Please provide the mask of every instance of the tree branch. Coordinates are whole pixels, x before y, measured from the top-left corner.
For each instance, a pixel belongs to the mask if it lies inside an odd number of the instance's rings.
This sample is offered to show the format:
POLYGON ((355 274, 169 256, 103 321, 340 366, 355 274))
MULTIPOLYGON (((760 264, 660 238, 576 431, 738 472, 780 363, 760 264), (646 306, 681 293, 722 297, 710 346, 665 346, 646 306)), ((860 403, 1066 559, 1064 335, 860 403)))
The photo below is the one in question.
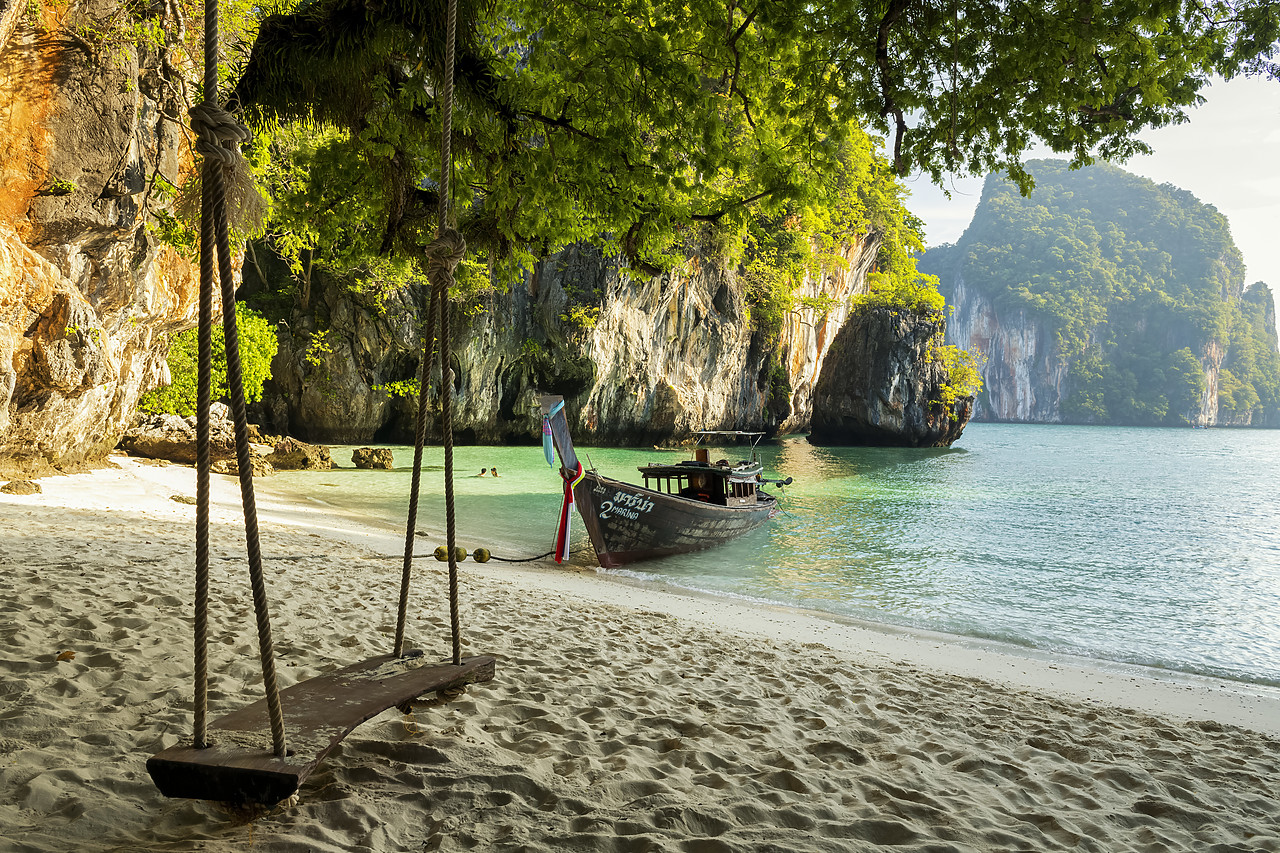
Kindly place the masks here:
MULTIPOLYGON (((564 130, 572 134, 602 145, 607 143, 607 140, 582 130, 572 124, 569 120, 562 118, 554 118, 541 113, 532 111, 520 113, 528 118, 546 125, 564 130)), ((636 167, 624 153, 620 155, 625 166, 629 170, 634 170, 636 167)))
POLYGON ((1101 107, 1094 107, 1083 105, 1076 107, 1076 112, 1084 116, 1088 119, 1096 119, 1117 118, 1132 122, 1134 117, 1130 104, 1131 97, 1140 91, 1139 87, 1133 86, 1126 89, 1121 93, 1108 105, 1101 107))
POLYGON ((707 214, 691 214, 690 219, 696 221, 703 221, 717 223, 731 210, 749 205, 759 200, 773 195, 778 189, 768 189, 747 198, 741 199, 730 203, 715 213, 707 214))
POLYGON ((892 115, 895 120, 895 132, 893 157, 895 170, 900 174, 904 171, 901 159, 901 147, 906 128, 904 115, 893 94, 894 85, 891 78, 892 72, 889 59, 888 44, 891 29, 908 9, 910 0, 893 0, 878 25, 875 57, 883 101, 880 116, 892 115))
POLYGON ((745 19, 743 23, 738 28, 726 41, 727 46, 736 51, 736 42, 745 32, 756 17, 760 10, 761 6, 757 6, 745 19))
POLYGON ((749 100, 745 92, 738 88, 737 82, 741 66, 741 55, 737 47, 736 43, 754 20, 761 7, 757 6, 746 18, 742 24, 729 38, 726 43, 734 57, 734 67, 729 82, 729 88, 730 94, 737 94, 742 101, 744 110, 744 114, 749 125, 754 130, 756 126, 751 114, 749 100))
POLYGON ((663 270, 641 258, 636 250, 642 221, 638 220, 631 224, 622 241, 622 249, 629 262, 642 271, 650 275, 659 275, 663 270))

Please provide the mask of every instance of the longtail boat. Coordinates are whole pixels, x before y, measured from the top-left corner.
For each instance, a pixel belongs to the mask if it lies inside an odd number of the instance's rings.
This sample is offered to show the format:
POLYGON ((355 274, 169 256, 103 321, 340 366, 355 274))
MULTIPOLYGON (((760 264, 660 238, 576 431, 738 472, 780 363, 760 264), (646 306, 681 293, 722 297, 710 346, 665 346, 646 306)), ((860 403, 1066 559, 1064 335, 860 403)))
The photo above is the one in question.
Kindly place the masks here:
POLYGON ((766 523, 780 511, 776 497, 762 490, 764 484, 790 485, 792 479, 773 480, 762 477, 763 466, 756 457, 754 445, 764 433, 706 431, 699 433, 700 438, 732 435, 753 439, 752 459, 734 463, 723 460, 711 463, 707 447, 695 446, 693 459, 672 464, 652 463, 639 467, 644 486, 605 477, 595 470, 585 470, 574 451, 561 396, 542 396, 544 447, 548 463, 553 464, 552 447, 558 451, 565 491, 556 543, 555 560, 561 562, 568 557, 568 528, 573 507, 580 513, 601 567, 611 568, 646 559, 701 550, 722 544, 766 523))

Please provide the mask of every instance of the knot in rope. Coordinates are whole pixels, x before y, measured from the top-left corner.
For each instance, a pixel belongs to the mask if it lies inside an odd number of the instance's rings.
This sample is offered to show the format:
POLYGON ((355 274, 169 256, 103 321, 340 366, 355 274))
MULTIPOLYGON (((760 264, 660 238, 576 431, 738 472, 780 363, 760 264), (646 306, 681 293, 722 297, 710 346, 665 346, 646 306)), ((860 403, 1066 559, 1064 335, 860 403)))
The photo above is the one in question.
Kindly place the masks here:
POLYGON ((206 101, 192 107, 189 112, 190 126, 199 138, 195 147, 197 152, 205 157, 218 159, 226 166, 231 166, 242 158, 239 145, 252 139, 252 133, 237 121, 231 113, 214 103, 206 101))
POLYGON ((441 229, 439 235, 426 248, 428 277, 435 288, 446 288, 453 283, 453 272, 466 254, 466 242, 462 234, 455 229, 446 227, 441 229))

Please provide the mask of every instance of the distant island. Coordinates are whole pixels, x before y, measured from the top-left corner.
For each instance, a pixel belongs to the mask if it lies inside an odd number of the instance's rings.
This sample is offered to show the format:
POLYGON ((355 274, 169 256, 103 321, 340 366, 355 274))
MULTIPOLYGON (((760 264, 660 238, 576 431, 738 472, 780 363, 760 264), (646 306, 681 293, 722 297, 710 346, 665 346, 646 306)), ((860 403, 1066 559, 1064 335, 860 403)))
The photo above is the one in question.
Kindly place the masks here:
POLYGON ((948 327, 948 340, 982 358, 985 388, 976 401, 974 420, 1119 425, 1280 426, 1280 366, 1272 291, 1262 281, 1244 286, 1244 264, 1224 216, 1183 189, 1142 178, 1110 165, 1095 165, 1073 171, 1063 161, 1035 161, 1027 165, 1037 184, 1028 198, 1002 176, 989 176, 971 224, 957 243, 928 249, 919 269, 940 278, 940 289, 955 310, 948 327))

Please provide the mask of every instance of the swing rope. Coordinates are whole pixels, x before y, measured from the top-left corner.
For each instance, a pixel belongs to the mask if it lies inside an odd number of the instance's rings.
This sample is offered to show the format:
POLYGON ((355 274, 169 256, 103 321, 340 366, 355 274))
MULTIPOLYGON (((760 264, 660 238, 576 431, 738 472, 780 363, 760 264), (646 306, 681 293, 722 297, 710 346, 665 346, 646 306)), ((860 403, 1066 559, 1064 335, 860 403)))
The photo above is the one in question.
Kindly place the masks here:
POLYGON ((209 450, 212 359, 212 308, 215 255, 221 290, 228 383, 235 429, 238 470, 245 524, 247 552, 258 633, 260 659, 275 756, 284 757, 286 752, 283 717, 278 689, 253 485, 247 421, 234 305, 235 297, 226 208, 226 171, 242 161, 237 145, 250 136, 218 103, 219 24, 217 0, 205 0, 203 102, 191 110, 191 126, 198 136, 196 150, 202 157, 200 329, 198 333, 196 594, 195 612, 195 671, 196 683, 194 745, 199 749, 207 746, 208 653, 210 456, 209 450))
POLYGON ((416 522, 422 451, 425 440, 426 399, 434 342, 431 327, 434 312, 439 311, 439 345, 441 376, 441 427, 445 455, 444 482, 446 505, 446 535, 449 571, 449 598, 453 665, 461 666, 461 640, 456 549, 456 520, 453 475, 452 393, 453 387, 448 291, 454 283, 453 272, 466 253, 465 239, 454 227, 451 208, 451 149, 457 5, 457 0, 448 0, 446 51, 443 69, 441 163, 439 189, 437 238, 426 248, 428 278, 432 286, 431 306, 428 313, 420 375, 418 418, 415 434, 415 452, 394 653, 397 657, 402 654, 416 522))
POLYGON ((407 518, 406 536, 396 630, 392 654, 397 657, 403 656, 408 599, 416 532, 416 525, 421 477, 421 467, 425 436, 427 409, 427 394, 434 352, 434 317, 438 307, 437 293, 433 290, 429 297, 427 318, 424 328, 424 343, 419 375, 419 394, 415 436, 415 449, 407 518))
POLYGON ((198 365, 196 423, 197 461, 196 484, 196 523, 195 546, 196 574, 194 628, 194 673, 195 685, 194 702, 193 745, 198 749, 207 748, 208 641, 210 497, 210 429, 212 334, 212 304, 213 252, 205 248, 212 245, 215 233, 212 220, 212 204, 209 181, 202 180, 200 257, 201 267, 198 325, 198 365))

